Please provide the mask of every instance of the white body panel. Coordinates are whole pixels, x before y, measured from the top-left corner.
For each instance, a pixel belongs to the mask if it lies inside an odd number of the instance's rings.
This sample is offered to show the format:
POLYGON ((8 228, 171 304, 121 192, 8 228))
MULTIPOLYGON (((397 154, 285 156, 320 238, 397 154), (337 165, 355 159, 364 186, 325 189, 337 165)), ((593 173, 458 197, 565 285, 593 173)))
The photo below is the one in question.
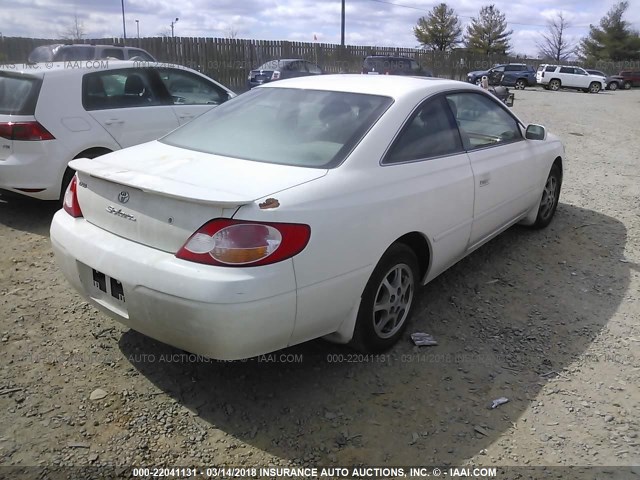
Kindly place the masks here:
MULTIPOLYGON (((96 65, 93 61, 83 62, 62 62, 47 64, 47 68, 37 65, 27 68, 18 65, 4 67, 11 73, 25 73, 43 79, 34 116, 20 117, 0 114, 0 122, 37 120, 54 136, 55 140, 39 141, 10 141, 0 137, 0 189, 18 193, 45 200, 57 200, 60 196, 63 177, 69 162, 90 150, 112 151, 156 139, 210 109, 214 105, 168 105, 86 111, 82 104, 82 79, 84 75, 99 71, 146 67, 154 68, 155 62, 110 61, 96 65), (41 190, 37 192, 22 192, 20 188, 41 190)), ((178 67, 184 71, 189 71, 234 96, 232 92, 211 79, 184 67, 178 67)), ((160 64, 165 69, 167 64, 160 64)))
MULTIPOLYGON (((122 322, 150 336, 190 351, 217 358, 238 358, 265 353, 320 336, 343 342, 350 340, 361 294, 374 268, 389 246, 405 234, 419 234, 430 248, 419 253, 428 264, 422 280, 424 284, 517 220, 530 221, 531 212, 537 211, 546 178, 554 161, 565 153, 559 140, 551 135, 544 141, 521 140, 510 144, 408 163, 381 165, 386 150, 414 108, 426 98, 443 91, 479 91, 478 87, 458 82, 399 77, 358 75, 300 79, 278 82, 260 88, 294 87, 367 93, 392 96, 395 101, 340 166, 327 170, 258 163, 193 152, 155 142, 103 157, 98 162, 78 161, 72 165, 79 170, 81 183, 87 174, 113 182, 111 201, 123 185, 146 191, 139 212, 150 212, 144 201, 160 202, 164 214, 180 217, 183 227, 166 246, 146 246, 140 232, 112 235, 113 224, 97 226, 82 218, 74 219, 62 211, 55 216, 51 232, 53 247, 67 277, 84 296, 122 322), (299 223, 311 226, 311 237, 305 249, 291 259, 267 266, 239 268, 214 267, 178 260, 171 254, 205 218, 208 207, 212 218, 221 216, 250 221, 299 223), (95 269, 125 284, 127 312, 124 316, 120 305, 101 303, 83 277, 82 269, 95 269), (258 207, 268 197, 276 197, 280 206, 269 210, 258 207), (162 197, 171 198, 180 203, 163 203, 162 197), (480 185, 488 175, 489 183, 480 185)), ((86 193, 79 189, 79 204, 93 210, 90 187, 86 193)))

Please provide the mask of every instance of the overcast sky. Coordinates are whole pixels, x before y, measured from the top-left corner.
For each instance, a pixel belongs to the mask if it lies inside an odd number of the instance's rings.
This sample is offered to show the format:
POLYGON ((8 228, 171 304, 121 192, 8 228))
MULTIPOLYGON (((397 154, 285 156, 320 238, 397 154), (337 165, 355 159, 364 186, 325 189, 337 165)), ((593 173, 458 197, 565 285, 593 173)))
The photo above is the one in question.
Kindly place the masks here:
MULTIPOLYGON (((339 43, 341 0, 216 0, 124 0, 127 36, 136 37, 136 19, 138 19, 141 37, 170 33, 170 23, 178 17, 174 27, 176 36, 227 37, 232 30, 237 33, 236 38, 275 40, 313 41, 315 35, 319 42, 339 43)), ((81 22, 88 38, 122 36, 122 17, 121 0, 3 0, 0 12, 0 33, 5 36, 22 36, 44 38, 58 38, 71 25, 76 14, 81 22)), ((411 47, 418 45, 411 30, 420 16, 426 15, 437 2, 421 0, 346 0, 346 44, 411 47)), ((493 3, 505 14, 510 27, 514 30, 512 41, 515 53, 537 55, 536 43, 548 20, 562 10, 573 25, 568 32, 576 41, 586 34, 590 23, 597 24, 615 2, 598 0, 498 0, 493 3)), ((483 7, 491 2, 480 0, 453 0, 446 3, 455 9, 464 25, 483 7)), ((640 29, 640 1, 632 0, 625 19, 636 29, 640 29)))

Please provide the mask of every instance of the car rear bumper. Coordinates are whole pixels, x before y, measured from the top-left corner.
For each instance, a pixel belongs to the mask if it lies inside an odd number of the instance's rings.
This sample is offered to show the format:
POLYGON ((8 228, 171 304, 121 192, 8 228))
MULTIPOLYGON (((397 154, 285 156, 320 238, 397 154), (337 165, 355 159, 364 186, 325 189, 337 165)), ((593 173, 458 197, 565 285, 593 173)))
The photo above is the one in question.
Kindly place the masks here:
POLYGON ((51 227, 51 243, 58 262, 65 276, 81 295, 98 308, 127 326, 160 341, 193 353, 224 360, 247 358, 271 352, 288 346, 294 328, 296 312, 296 287, 293 263, 289 260, 266 266, 250 268, 231 268, 208 266, 177 259, 173 254, 157 250, 116 236, 91 224, 82 218, 74 218, 61 210, 54 216, 51 227), (113 285, 102 292, 94 283, 94 270, 121 282, 124 302, 113 297, 113 285))
POLYGON ((32 152, 22 153, 14 153, 5 159, 0 160, 0 189, 44 200, 55 200, 59 199, 64 168, 61 169, 60 165, 45 152, 41 151, 35 147, 32 152), (38 190, 36 191, 24 191, 26 190, 38 190))

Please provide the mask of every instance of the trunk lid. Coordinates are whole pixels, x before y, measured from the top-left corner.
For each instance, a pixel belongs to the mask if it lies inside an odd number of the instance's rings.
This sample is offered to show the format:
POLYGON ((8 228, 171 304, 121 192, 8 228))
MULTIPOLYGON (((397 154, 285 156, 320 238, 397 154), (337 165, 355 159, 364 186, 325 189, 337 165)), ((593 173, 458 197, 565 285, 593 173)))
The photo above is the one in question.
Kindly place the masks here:
POLYGON ((156 142, 151 142, 93 159, 80 159, 70 162, 70 166, 79 172, 78 199, 85 219, 97 226, 127 239, 165 251, 175 253, 198 228, 211 219, 232 216, 238 207, 269 195, 324 176, 328 170, 270 164, 224 157, 179 148, 156 142))

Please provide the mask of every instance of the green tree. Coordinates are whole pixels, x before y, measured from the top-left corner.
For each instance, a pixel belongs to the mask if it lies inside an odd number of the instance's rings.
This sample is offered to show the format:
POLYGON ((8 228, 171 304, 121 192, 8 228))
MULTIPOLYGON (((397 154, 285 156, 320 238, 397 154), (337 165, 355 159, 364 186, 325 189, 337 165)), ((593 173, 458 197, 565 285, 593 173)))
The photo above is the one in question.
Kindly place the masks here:
POLYGON ((510 40, 513 30, 507 30, 506 16, 492 4, 481 8, 479 17, 473 17, 467 28, 464 40, 465 45, 469 50, 486 54, 507 54, 511 47, 510 40))
POLYGON ((581 59, 590 62, 602 60, 619 61, 640 59, 640 38, 638 32, 632 30, 630 24, 622 18, 629 6, 628 1, 621 1, 612 7, 600 21, 599 26, 590 25, 590 30, 588 36, 582 39, 579 49, 581 59))
POLYGON ((462 31, 461 23, 453 8, 448 7, 446 3, 441 3, 433 8, 426 16, 420 18, 417 24, 414 28, 414 34, 418 41, 426 48, 439 51, 446 51, 450 50, 460 42, 462 31))

